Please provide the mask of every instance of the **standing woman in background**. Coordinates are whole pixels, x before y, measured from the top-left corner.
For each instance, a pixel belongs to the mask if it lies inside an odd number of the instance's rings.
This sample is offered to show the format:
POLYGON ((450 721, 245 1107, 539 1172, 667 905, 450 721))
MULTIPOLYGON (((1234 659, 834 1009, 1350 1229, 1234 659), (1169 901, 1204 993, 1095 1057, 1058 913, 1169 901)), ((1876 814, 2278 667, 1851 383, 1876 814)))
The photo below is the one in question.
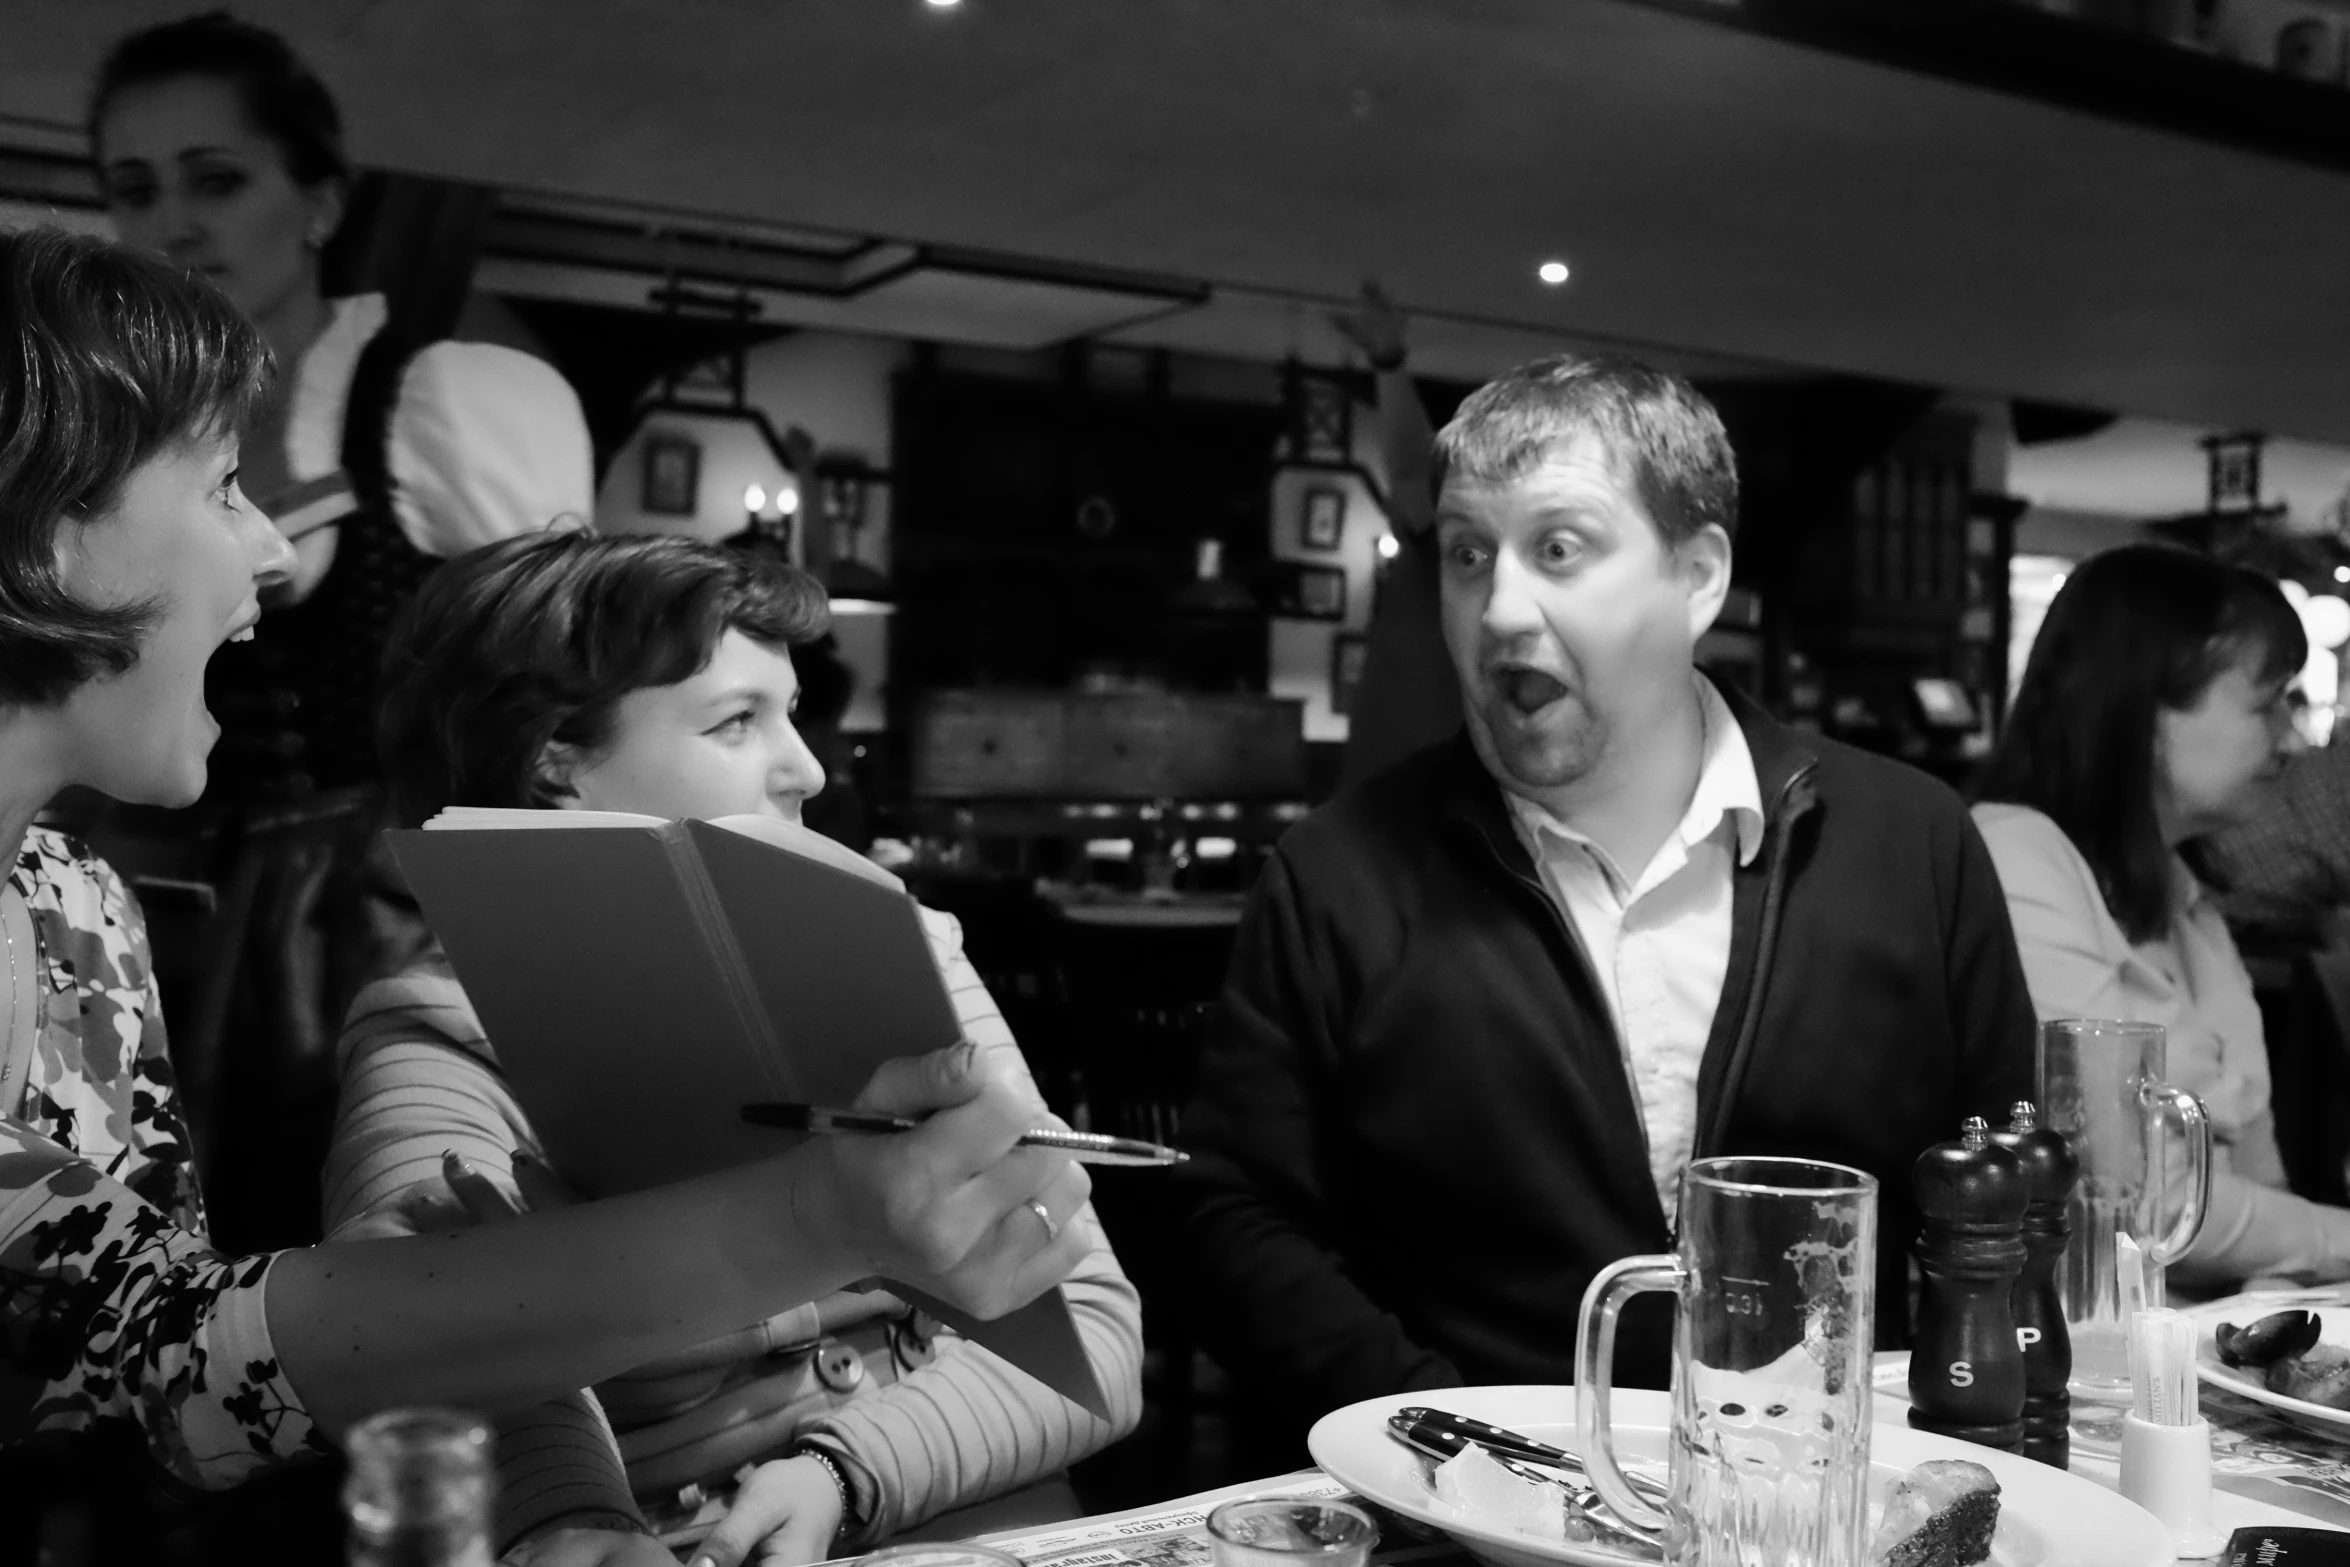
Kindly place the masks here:
MULTIPOLYGON (((503 537, 591 519, 591 447, 577 398, 558 373, 534 357, 491 344, 437 341, 449 323, 415 319, 383 293, 328 298, 328 266, 353 184, 336 103, 323 83, 278 35, 214 11, 124 37, 98 69, 87 123, 102 189, 121 238, 211 280, 262 334, 281 370, 277 390, 243 433, 244 488, 294 547, 291 577, 268 596, 255 640, 216 659, 207 695, 225 728, 204 810, 157 832, 171 855, 145 867, 184 880, 253 887, 252 900, 218 973, 174 976, 197 987, 234 985, 244 1060, 216 1073, 216 1047, 230 1004, 200 1005, 178 1024, 201 1114, 250 1112, 285 1137, 267 1178, 226 1171, 224 1197, 252 1184, 257 1244, 304 1238, 331 1093, 330 1050, 351 995, 418 949, 422 926, 372 839, 385 820, 373 740, 380 652, 391 619, 438 560, 503 537)), ((231 1197, 226 1218, 239 1230, 247 1206, 231 1197)))
POLYGON ((591 448, 576 395, 544 361, 494 344, 417 340, 380 293, 326 298, 322 261, 340 228, 352 183, 337 106, 325 87, 279 36, 216 12, 136 33, 119 42, 99 70, 88 123, 106 202, 122 238, 211 279, 259 330, 282 369, 281 390, 244 436, 246 482, 256 504, 296 547, 294 577, 270 604, 258 646, 278 649, 270 675, 304 699, 290 717, 303 750, 274 762, 323 789, 375 779, 373 668, 389 618, 436 561, 503 537, 592 518, 591 448))

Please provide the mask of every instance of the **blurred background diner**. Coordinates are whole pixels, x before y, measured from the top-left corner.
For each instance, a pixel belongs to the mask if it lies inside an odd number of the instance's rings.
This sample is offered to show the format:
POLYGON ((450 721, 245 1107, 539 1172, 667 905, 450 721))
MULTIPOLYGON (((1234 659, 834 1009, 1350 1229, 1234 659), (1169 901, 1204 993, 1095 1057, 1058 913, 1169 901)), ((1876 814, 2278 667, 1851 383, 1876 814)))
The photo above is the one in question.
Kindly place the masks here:
MULTIPOLYGON (((2262 1015, 2281 1177, 2304 1198, 2350 1202, 2350 800, 2336 728, 2350 611, 2350 5, 2340 0, 1792 0, 1741 9, 1664 0, 1262 1, 713 0, 685 9, 585 0, 254 0, 235 9, 298 56, 230 66, 220 26, 118 56, 123 39, 190 13, 152 0, 0 1, 0 223, 117 236, 210 272, 280 356, 281 401, 247 437, 247 488, 306 554, 254 650, 278 671, 245 680, 205 808, 168 819, 59 802, 112 853, 146 910, 215 1228, 232 1248, 313 1240, 339 1013, 405 915, 364 854, 382 805, 370 763, 335 761, 370 721, 364 682, 314 692, 302 681, 362 667, 390 614, 439 557, 533 528, 679 534, 782 554, 830 593, 830 641, 798 652, 802 728, 828 779, 807 815, 951 915, 1054 1109, 1081 1128, 1173 1138, 1246 895, 1271 844, 1347 779, 1458 722, 1433 623, 1424 437, 1480 382, 1540 353, 1621 349, 1689 377, 1722 413, 1744 482, 1732 588, 1699 662, 1775 715, 1969 786, 1999 740, 2041 618, 2079 561, 2123 543, 2166 542, 2275 581, 2306 633, 2293 719, 2303 745, 2265 809, 2180 852, 2222 897, 2262 1015)), ((1145 1305, 1147 1411, 1137 1435, 1078 1466, 1079 1499, 1101 1509, 1237 1479, 1223 1374, 1198 1349, 1158 1187, 1099 1171, 1095 1207, 1145 1305)))

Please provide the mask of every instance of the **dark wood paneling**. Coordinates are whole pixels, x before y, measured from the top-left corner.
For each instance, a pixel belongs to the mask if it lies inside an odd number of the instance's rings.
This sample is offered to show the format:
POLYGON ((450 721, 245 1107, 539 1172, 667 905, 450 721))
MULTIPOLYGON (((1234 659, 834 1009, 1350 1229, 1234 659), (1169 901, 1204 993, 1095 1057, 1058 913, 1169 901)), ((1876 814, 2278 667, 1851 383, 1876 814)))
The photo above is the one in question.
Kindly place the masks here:
POLYGON ((1064 686, 1098 665, 1202 685, 1262 690, 1265 674, 1263 625, 1244 615, 1221 629, 1171 611, 1170 596, 1192 577, 1198 540, 1221 540, 1225 576, 1251 584, 1269 556, 1270 479, 1281 418, 1276 406, 1180 400, 1161 392, 1109 390, 1086 385, 1079 361, 1057 382, 939 373, 918 366, 899 378, 896 405, 893 565, 903 608, 893 630, 894 679, 901 697, 930 688, 979 684, 1064 686))

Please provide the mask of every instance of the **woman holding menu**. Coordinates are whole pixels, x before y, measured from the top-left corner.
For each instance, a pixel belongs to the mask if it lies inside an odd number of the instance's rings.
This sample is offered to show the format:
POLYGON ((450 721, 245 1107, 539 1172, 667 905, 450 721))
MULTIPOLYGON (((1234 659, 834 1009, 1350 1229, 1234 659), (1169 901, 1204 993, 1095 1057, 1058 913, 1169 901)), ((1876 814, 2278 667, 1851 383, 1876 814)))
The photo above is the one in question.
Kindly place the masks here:
MULTIPOLYGON (((133 1477, 222 1489, 325 1448, 346 1425, 390 1404, 527 1405, 878 1276, 896 1277, 988 1317, 1037 1297, 1092 1249, 1075 1224, 1089 1184, 1068 1159, 1014 1146, 1033 1108, 972 1052, 941 1052, 878 1072, 867 1107, 941 1112, 904 1137, 822 1139, 785 1155, 686 1183, 468 1233, 228 1258, 213 1249, 183 1125, 141 915, 120 878, 83 845, 37 821, 46 803, 71 786, 157 807, 184 806, 202 791, 217 727, 202 700, 206 665, 259 619, 259 595, 290 569, 292 549, 238 488, 238 431, 269 382, 268 350, 234 308, 203 280, 121 247, 39 230, 0 235, 0 851, 0 951, 9 1001, 0 1019, 0 1460, 127 1438, 145 1450, 133 1477)), ((28 1495, 20 1477, 0 1473, 0 1495, 28 1495)))
MULTIPOLYGON (((947 1511, 1045 1480, 1130 1430, 1139 1416, 1139 1303, 1088 1208, 1062 1221, 1063 1233, 1085 1236, 1086 1258, 1063 1289, 1109 1409, 1095 1416, 879 1291, 845 1291, 693 1350, 607 1380, 500 1429, 506 1530, 656 1531, 667 1543, 703 1538, 697 1560, 730 1567, 751 1552, 778 1567, 863 1547, 947 1511)), ((698 820, 757 814, 795 822, 825 774, 792 723, 799 690, 791 652, 822 635, 830 615, 821 590, 806 575, 770 557, 673 538, 545 535, 496 544, 449 563, 423 588, 392 636, 382 737, 385 767, 404 817, 417 822, 452 806, 602 810, 698 820)), ((543 1202, 542 1150, 447 959, 437 954, 361 994, 343 1038, 343 1096, 325 1184, 330 1237, 435 1222, 434 1205, 462 1191, 493 1216, 506 1202, 505 1171, 543 1202)), ((1046 1117, 1019 1051, 945 915, 923 911, 932 950, 964 1030, 1004 1082, 1046 1117)))

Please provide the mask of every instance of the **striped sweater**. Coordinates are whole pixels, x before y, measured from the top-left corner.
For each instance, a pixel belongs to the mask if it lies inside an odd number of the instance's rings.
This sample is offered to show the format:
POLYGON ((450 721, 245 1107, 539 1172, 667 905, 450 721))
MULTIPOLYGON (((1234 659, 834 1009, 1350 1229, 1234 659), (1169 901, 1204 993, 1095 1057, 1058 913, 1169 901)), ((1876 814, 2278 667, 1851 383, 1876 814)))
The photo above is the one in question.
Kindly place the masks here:
MULTIPOLYGON (((860 1527, 842 1545, 865 1546, 939 1514, 1039 1481, 1128 1433, 1140 1417, 1140 1304, 1089 1207, 1074 1220, 1093 1234, 1093 1250, 1064 1288, 1112 1411, 1107 1421, 1087 1413, 985 1350, 941 1331, 935 1356, 884 1386, 876 1378, 777 1436, 762 1458, 807 1441, 840 1464, 860 1527)), ((500 1422, 500 1546, 558 1522, 585 1525, 640 1521, 633 1494, 673 1490, 683 1476, 721 1484, 746 1456, 726 1439, 725 1395, 740 1393, 761 1356, 903 1311, 890 1297, 870 1292, 811 1302, 711 1348, 610 1385, 613 1420, 591 1390, 500 1422)), ((340 1040, 341 1096, 324 1181, 324 1222, 329 1235, 396 1202, 412 1185, 438 1179, 442 1154, 451 1150, 494 1177, 509 1171, 516 1152, 546 1157, 501 1075, 477 1017, 443 957, 438 954, 370 987, 357 998, 340 1040)), ((1011 1032, 961 948, 959 925, 949 916, 925 909, 923 921, 964 1030, 1003 1072, 1034 1088, 1011 1032)))

